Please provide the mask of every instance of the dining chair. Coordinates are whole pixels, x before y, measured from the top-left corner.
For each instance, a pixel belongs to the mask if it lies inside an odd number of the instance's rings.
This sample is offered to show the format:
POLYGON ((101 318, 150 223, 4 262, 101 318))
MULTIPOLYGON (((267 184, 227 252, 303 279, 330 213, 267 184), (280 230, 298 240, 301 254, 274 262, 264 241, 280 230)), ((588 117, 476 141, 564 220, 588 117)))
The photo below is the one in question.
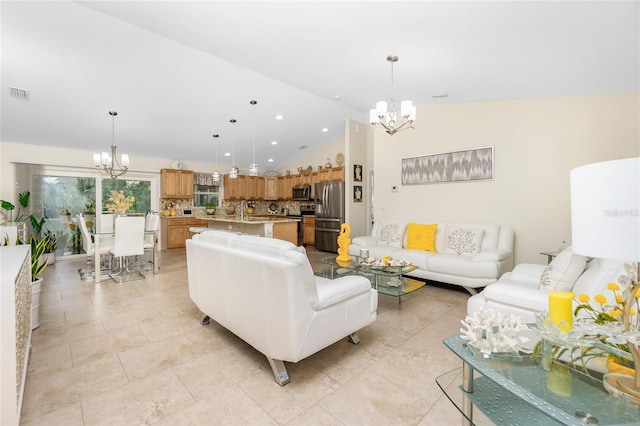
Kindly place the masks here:
POLYGON ((89 231, 85 218, 80 212, 76 216, 78 225, 80 228, 82 239, 82 245, 83 249, 87 255, 87 268, 78 269, 81 279, 92 279, 95 275, 96 266, 101 272, 101 276, 108 276, 109 272, 111 269, 111 257, 107 256, 113 247, 113 238, 103 238, 100 245, 100 252, 101 258, 106 257, 101 261, 100 265, 92 265, 94 259, 95 249, 95 245, 92 239, 92 235, 89 231))
POLYGON ((156 271, 155 264, 156 260, 154 250, 157 243, 157 232, 159 229, 159 214, 156 212, 150 212, 146 214, 145 225, 145 231, 144 244, 145 256, 143 259, 146 271, 148 269, 148 265, 150 265, 152 270, 156 271))
POLYGON ((112 271, 109 275, 114 281, 119 282, 132 281, 145 278, 140 271, 139 264, 139 256, 144 254, 145 216, 117 216, 115 219, 115 231, 114 244, 110 252, 113 256, 119 258, 118 267, 117 271, 112 271), (134 256, 136 260, 136 268, 132 269, 127 258, 134 256))

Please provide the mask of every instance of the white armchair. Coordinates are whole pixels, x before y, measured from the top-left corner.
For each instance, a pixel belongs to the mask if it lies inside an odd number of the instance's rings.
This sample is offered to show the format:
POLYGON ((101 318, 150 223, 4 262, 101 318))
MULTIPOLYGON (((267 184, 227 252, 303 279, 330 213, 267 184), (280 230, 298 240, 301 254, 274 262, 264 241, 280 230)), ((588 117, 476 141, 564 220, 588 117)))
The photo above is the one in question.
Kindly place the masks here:
POLYGON ((221 231, 207 231, 186 241, 189 293, 191 298, 203 314, 202 323, 206 325, 211 318, 241 338, 267 357, 277 382, 283 386, 290 380, 283 362, 297 362, 345 337, 354 343, 359 342, 355 332, 376 320, 378 295, 365 277, 348 276, 332 280, 316 277, 305 254, 290 242, 269 238, 244 235, 221 231))

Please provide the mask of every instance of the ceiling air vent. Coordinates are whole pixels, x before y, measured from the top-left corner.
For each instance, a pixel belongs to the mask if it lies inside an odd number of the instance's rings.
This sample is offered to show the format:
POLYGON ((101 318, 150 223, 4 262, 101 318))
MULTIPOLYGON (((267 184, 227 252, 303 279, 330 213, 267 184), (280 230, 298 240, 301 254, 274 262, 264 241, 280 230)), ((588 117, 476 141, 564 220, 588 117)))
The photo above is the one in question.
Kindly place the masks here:
POLYGON ((16 98, 22 100, 29 100, 29 94, 28 90, 9 86, 9 91, 10 97, 16 98))

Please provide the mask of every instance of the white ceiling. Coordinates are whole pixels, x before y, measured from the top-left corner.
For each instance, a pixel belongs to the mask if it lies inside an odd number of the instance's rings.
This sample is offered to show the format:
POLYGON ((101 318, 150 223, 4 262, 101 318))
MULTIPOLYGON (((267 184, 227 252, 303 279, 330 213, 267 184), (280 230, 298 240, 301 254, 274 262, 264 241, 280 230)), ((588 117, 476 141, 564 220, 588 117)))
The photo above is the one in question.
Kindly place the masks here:
POLYGON ((65 1, 0 2, 2 41, 1 141, 98 150, 106 150, 112 138, 110 110, 117 111, 115 140, 120 151, 135 155, 215 163, 214 133, 219 133, 219 163, 225 163, 222 153, 235 147, 236 164, 244 171, 251 162, 253 132, 255 128, 255 154, 262 171, 279 167, 343 135, 345 118, 368 122, 368 110, 375 102, 393 96, 397 100, 410 99, 419 104, 640 91, 640 10, 638 1, 500 2, 402 2, 144 1, 65 1), (29 101, 9 97, 8 86, 29 89, 29 101), (386 56, 399 55, 393 87, 386 56), (259 101, 253 111, 248 101, 259 101), (239 120, 235 126, 229 124, 230 117, 239 120), (276 114, 284 115, 282 122, 274 119, 276 114), (433 98, 447 92, 448 98, 433 98))

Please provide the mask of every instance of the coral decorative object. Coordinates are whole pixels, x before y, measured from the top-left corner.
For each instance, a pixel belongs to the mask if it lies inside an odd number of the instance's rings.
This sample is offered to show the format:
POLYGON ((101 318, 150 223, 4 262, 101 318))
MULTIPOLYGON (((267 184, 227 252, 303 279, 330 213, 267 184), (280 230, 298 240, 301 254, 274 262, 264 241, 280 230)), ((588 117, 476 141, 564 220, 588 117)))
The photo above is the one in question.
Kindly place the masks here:
POLYGON ((350 225, 344 222, 341 226, 341 231, 340 235, 337 239, 338 247, 338 256, 336 259, 337 262, 350 262, 353 258, 348 254, 351 241, 350 237, 351 229, 350 225))

